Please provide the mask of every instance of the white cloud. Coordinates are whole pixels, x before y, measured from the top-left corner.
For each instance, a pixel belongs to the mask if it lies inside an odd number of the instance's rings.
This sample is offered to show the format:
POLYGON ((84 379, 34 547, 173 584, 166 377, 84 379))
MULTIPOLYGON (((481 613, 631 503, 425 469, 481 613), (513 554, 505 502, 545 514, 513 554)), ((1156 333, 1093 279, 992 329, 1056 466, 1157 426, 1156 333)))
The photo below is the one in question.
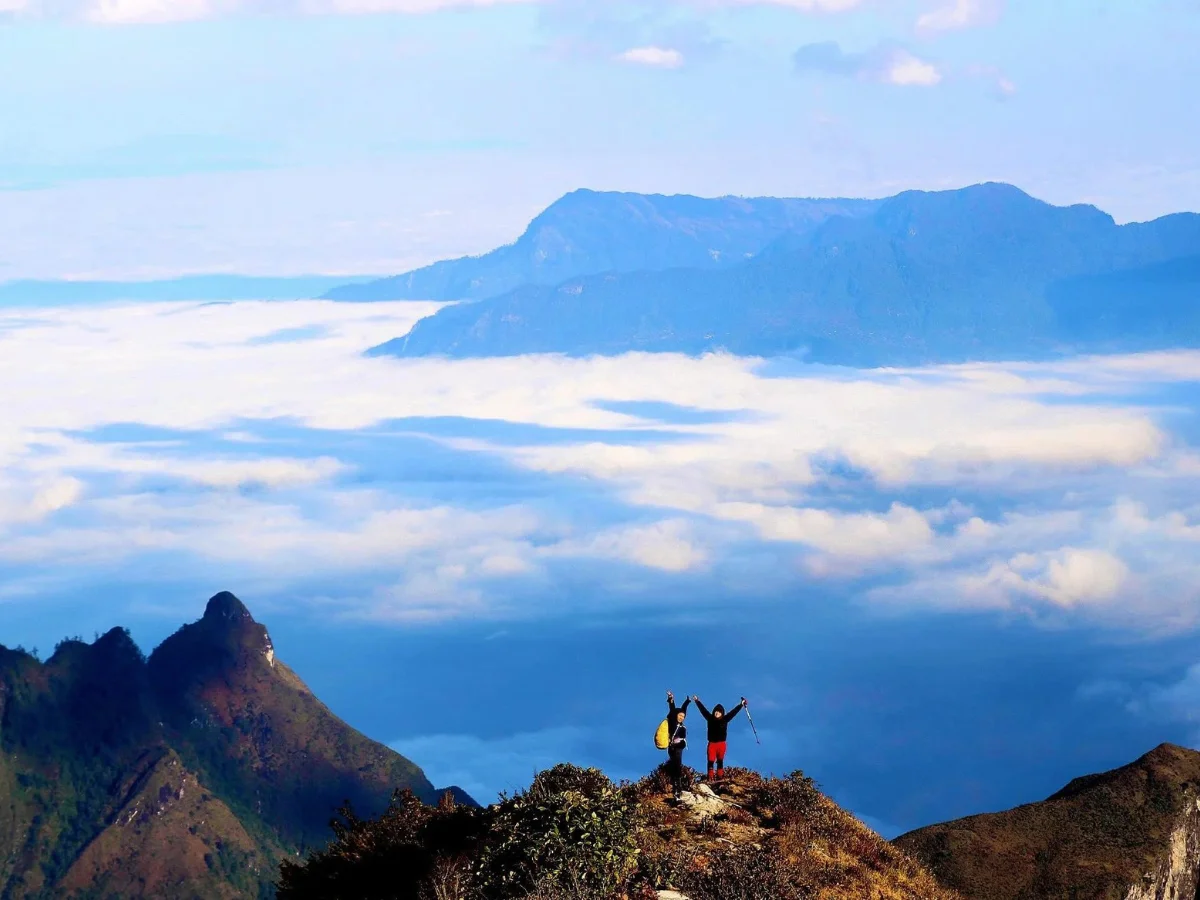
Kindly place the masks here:
POLYGON ((56 479, 36 492, 30 504, 29 509, 31 515, 39 519, 47 515, 65 508, 78 501, 83 492, 83 484, 77 479, 70 477, 61 477, 56 479))
POLYGON ((931 545, 934 533, 926 517, 915 509, 896 503, 885 513, 842 513, 828 510, 807 508, 771 507, 750 503, 722 503, 713 508, 713 514, 720 518, 751 523, 765 540, 803 543, 834 557, 857 561, 901 556, 931 545))
POLYGON ((0 480, 0 533, 8 526, 40 522, 50 516, 77 503, 83 494, 85 485, 77 478, 59 475, 35 476, 31 481, 26 479, 0 480))
POLYGON ((678 50, 653 46, 643 46, 629 49, 619 54, 618 59, 628 63, 658 68, 675 69, 682 67, 685 61, 682 53, 678 50))
POLYGON ((936 66, 905 51, 898 51, 889 59, 883 74, 884 80, 897 86, 934 86, 942 82, 942 75, 936 66))
POLYGON ((346 573, 377 578, 377 589, 355 589, 345 612, 398 621, 495 612, 531 585, 551 589, 555 573, 584 560, 618 561, 657 579, 716 572, 753 541, 776 545, 762 551, 802 563, 775 578, 889 576, 893 586, 873 599, 894 604, 1053 610, 1088 617, 1142 616, 1146 624, 1181 626, 1200 612, 1200 571, 1190 562, 1200 527, 1195 455, 1163 429, 1146 397, 1134 394, 1148 382, 1200 381, 1200 353, 830 374, 817 369, 770 378, 753 359, 632 354, 616 358, 367 359, 360 352, 439 305, 306 303, 172 304, 41 310, 36 321, 16 311, 0 311, 0 381, 25 385, 6 399, 0 430, 0 562, 35 567, 68 557, 74 566, 121 567, 140 554, 164 553, 253 577, 301 580, 346 573), (444 445, 453 466, 461 453, 535 474, 537 501, 515 492, 477 505, 434 497, 404 479, 363 489, 355 460, 325 448, 319 458, 293 457, 262 419, 339 433, 401 421, 377 436, 357 435, 353 444, 402 438, 407 430, 444 445), (724 413, 679 426, 621 411, 637 400, 724 413), (488 440, 489 426, 445 435, 405 419, 504 420, 504 439, 488 440), (93 440, 88 431, 117 422, 168 430, 164 440, 93 440), (541 493, 545 481, 604 498, 604 513, 541 493), (252 338, 290 330, 306 339, 254 344, 252 338), (939 496, 927 506, 911 498, 923 490, 939 496), (163 489, 163 478, 188 482, 182 490, 163 489))
POLYGON ((285 488, 313 485, 330 479, 346 470, 346 466, 332 457, 305 459, 280 457, 236 458, 191 458, 173 455, 171 445, 142 447, 104 443, 94 443, 78 439, 63 439, 48 435, 41 439, 42 455, 28 463, 29 470, 50 472, 69 470, 79 473, 116 473, 129 476, 160 476, 179 479, 207 487, 233 489, 247 487, 285 488))
POLYGON ((827 41, 802 46, 793 55, 793 65, 798 72, 818 72, 830 75, 854 77, 864 81, 871 81, 898 86, 932 87, 942 82, 944 76, 936 65, 920 58, 904 48, 885 43, 861 52, 847 52, 837 42, 827 41))
POLYGON ((1127 583, 1130 575, 1128 567, 1122 560, 1103 550, 1068 548, 1047 559, 1032 554, 1013 559, 1012 565, 1016 571, 1033 573, 1022 584, 1029 592, 1040 595, 1060 606, 1069 607, 1084 603, 1101 603, 1113 600, 1127 583))
POLYGON ((670 572, 685 572, 704 566, 709 558, 709 554, 693 535, 690 523, 685 520, 676 519, 645 525, 625 526, 600 532, 585 539, 564 541, 542 552, 547 556, 581 556, 632 562, 645 567, 670 572))
POLYGON ((465 564, 457 563, 434 566, 429 569, 407 573, 400 582, 374 591, 365 603, 351 612, 352 617, 392 623, 430 622, 480 613, 485 609, 483 591, 470 580, 470 571, 465 564))
MULTIPOLYGON (((868 596, 881 603, 961 609, 1015 609, 1038 603, 1048 604, 1055 609, 1105 612, 1131 584, 1132 576, 1127 563, 1111 553, 1100 549, 1068 547, 1055 551, 1022 552, 1006 559, 991 561, 980 571, 964 571, 957 567, 937 570, 902 584, 873 590, 868 596)), ((1130 607, 1109 617, 1131 622, 1146 610, 1130 607)))
POLYGON ((957 30, 992 24, 1001 16, 1005 4, 1003 0, 948 0, 937 7, 921 15, 916 23, 918 31, 929 33, 957 30))

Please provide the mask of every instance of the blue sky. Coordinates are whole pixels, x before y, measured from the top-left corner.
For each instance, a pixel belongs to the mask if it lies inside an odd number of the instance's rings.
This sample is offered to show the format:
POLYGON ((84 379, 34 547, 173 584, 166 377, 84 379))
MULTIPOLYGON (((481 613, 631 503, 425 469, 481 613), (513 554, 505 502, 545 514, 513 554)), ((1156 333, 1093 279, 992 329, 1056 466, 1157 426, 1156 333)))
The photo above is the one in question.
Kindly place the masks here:
POLYGON ((576 187, 715 194, 880 195, 911 187, 947 187, 988 179, 1009 180, 1050 201, 1094 201, 1124 221, 1200 206, 1199 147, 1188 87, 1199 78, 1200 14, 1188 0, 1023 2, 996 0, 668 0, 453 3, 427 0, 5 0, 0 3, 0 205, 0 277, 162 276, 187 271, 387 273, 454 253, 482 251, 513 237, 536 210, 576 187))

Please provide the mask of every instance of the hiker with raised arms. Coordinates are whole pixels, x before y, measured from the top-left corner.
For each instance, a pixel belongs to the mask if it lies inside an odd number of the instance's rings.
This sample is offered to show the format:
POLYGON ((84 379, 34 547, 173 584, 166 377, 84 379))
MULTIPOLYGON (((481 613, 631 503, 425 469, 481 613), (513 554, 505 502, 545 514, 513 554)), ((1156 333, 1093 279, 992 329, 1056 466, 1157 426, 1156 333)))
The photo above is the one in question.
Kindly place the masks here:
POLYGON ((691 698, 686 698, 681 708, 675 705, 674 693, 667 691, 668 715, 656 735, 656 747, 667 750, 668 758, 666 767, 675 797, 679 797, 684 787, 683 752, 687 745, 687 732, 685 724, 687 706, 691 703, 691 698), (660 745, 665 736, 665 748, 660 745))
POLYGON ((715 705, 710 713, 698 696, 693 696, 694 701, 707 723, 707 780, 711 782, 722 778, 724 774, 724 763, 727 745, 728 723, 744 708, 749 708, 745 697, 741 698, 740 703, 727 714, 722 704, 715 705), (714 763, 716 768, 714 777, 714 763))

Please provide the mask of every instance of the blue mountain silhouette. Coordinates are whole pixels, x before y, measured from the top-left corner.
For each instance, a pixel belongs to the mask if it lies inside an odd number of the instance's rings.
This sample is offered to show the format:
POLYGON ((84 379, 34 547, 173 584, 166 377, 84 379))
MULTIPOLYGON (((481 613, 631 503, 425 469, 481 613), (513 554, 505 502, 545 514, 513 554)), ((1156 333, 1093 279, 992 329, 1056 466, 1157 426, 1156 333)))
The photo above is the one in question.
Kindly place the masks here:
MULTIPOLYGON (((856 365, 906 364, 1006 357, 1032 358, 1076 349, 1139 349, 1200 344, 1200 215, 1183 214, 1123 226, 1093 206, 1053 207, 1009 185, 989 183, 952 191, 903 193, 879 202, 817 201, 693 201, 712 215, 681 238, 683 213, 693 198, 666 198, 675 217, 662 224, 639 218, 634 226, 603 214, 600 208, 642 209, 636 195, 572 195, 544 214, 560 235, 584 219, 565 257, 550 255, 559 273, 588 260, 609 269, 557 279, 547 269, 520 286, 478 301, 457 304, 419 322, 410 334, 374 348, 376 354, 465 357, 532 353, 609 354, 634 350, 697 353, 716 350, 755 355, 801 354, 814 361, 856 365), (682 263, 684 257, 719 234, 739 262, 682 263), (641 265, 635 247, 676 247, 655 257, 662 265, 641 265), (604 244, 589 244, 584 236, 605 234, 604 244), (745 248, 778 232, 757 251, 745 248), (734 210, 723 227, 721 210, 734 210), (765 221, 752 224, 758 208, 765 221)), ((523 261, 549 226, 532 227, 516 245, 470 261, 481 282, 517 277, 511 268, 486 269, 485 260, 520 249, 523 261)), ((464 275, 461 261, 442 264, 447 298, 464 275)))

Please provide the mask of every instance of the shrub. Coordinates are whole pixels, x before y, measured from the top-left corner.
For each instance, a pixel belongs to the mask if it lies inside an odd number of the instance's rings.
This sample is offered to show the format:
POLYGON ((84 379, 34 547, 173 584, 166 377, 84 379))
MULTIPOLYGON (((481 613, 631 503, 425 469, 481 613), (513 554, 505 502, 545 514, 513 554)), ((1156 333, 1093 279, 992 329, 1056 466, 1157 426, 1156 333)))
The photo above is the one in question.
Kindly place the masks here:
POLYGON ((823 806, 822 797, 814 781, 798 769, 785 779, 773 778, 763 783, 761 803, 781 825, 801 819, 809 819, 823 806))
MULTIPOLYGON (((640 797, 655 794, 668 794, 672 792, 671 778, 667 772, 666 763, 662 763, 652 773, 634 784, 632 788, 640 797)), ((684 786, 691 786, 696 783, 698 776, 697 770, 685 765, 683 769, 684 786)))
MULTIPOLYGON (((283 862, 277 894, 279 900, 333 900, 352 896, 358 900, 423 900, 454 860, 466 857, 479 842, 485 824, 483 811, 463 807, 423 805, 410 791, 398 792, 382 816, 374 820, 360 820, 348 803, 332 823, 334 841, 302 862, 283 862)), ((457 900, 452 894, 442 894, 449 900, 457 900)))
POLYGON ((805 896, 799 887, 795 869, 767 846, 743 845, 697 856, 694 850, 678 851, 665 861, 666 879, 693 900, 802 900, 805 896))
POLYGON ((563 764, 537 775, 529 789, 503 800, 496 811, 477 867, 478 883, 488 898, 517 898, 537 892, 545 896, 558 889, 577 896, 603 896, 618 892, 633 873, 638 858, 635 840, 636 806, 633 798, 612 784, 600 771, 563 764))

